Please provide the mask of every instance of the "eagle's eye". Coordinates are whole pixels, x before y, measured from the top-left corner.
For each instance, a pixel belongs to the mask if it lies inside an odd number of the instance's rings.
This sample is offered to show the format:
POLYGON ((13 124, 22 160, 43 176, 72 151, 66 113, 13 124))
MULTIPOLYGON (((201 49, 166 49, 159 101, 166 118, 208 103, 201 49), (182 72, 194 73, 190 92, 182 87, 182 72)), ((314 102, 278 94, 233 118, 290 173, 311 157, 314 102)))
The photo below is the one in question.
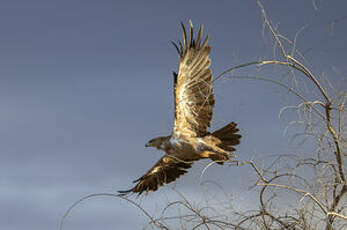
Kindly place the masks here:
POLYGON ((153 146, 154 140, 152 139, 153 140, 149 140, 145 145, 145 147, 148 147, 153 146))

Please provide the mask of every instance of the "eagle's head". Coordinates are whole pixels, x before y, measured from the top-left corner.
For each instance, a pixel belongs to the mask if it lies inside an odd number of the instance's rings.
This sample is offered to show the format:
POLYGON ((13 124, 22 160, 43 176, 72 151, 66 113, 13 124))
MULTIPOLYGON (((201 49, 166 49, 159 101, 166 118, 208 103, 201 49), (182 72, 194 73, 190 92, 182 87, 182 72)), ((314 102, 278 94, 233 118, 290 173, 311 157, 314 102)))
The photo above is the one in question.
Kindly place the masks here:
POLYGON ((164 149, 165 145, 165 143, 169 140, 170 136, 160 136, 162 137, 157 137, 150 140, 146 143, 145 147, 156 147, 158 149, 164 149))

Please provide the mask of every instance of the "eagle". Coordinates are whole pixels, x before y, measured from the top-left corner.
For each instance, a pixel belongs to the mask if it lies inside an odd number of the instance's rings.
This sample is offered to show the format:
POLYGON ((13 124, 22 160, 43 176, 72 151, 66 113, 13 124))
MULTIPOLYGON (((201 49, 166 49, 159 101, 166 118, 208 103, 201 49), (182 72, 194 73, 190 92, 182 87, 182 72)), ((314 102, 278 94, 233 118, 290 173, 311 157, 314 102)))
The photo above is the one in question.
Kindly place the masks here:
POLYGON ((231 159, 236 145, 240 144, 241 135, 237 133, 239 130, 236 123, 232 122, 220 129, 211 133, 208 130, 212 117, 215 102, 212 84, 212 74, 209 68, 211 62, 209 56, 211 48, 208 44, 209 36, 207 35, 203 42, 203 27, 201 24, 196 40, 194 37, 192 22, 190 20, 189 33, 188 39, 187 34, 184 24, 181 23, 183 34, 183 42, 173 43, 179 55, 179 64, 178 73, 173 72, 174 81, 174 95, 175 119, 172 133, 168 136, 162 136, 151 139, 145 146, 148 147, 154 147, 165 152, 165 154, 150 170, 137 180, 132 182, 137 184, 129 190, 119 191, 119 195, 125 195, 130 193, 147 194, 151 191, 156 191, 159 187, 172 182, 187 172, 187 169, 191 168, 194 161, 208 158, 220 164, 231 159))

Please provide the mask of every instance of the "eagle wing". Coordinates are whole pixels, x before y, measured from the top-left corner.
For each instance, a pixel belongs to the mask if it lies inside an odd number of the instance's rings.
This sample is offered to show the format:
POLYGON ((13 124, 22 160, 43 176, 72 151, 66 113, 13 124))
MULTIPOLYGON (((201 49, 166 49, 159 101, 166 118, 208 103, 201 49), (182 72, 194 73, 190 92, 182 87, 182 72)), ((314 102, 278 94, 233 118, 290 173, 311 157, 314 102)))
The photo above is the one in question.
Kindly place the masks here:
POLYGON ((175 107, 175 119, 173 132, 173 136, 181 136, 198 137, 205 136, 209 127, 213 112, 214 101, 214 97, 212 85, 212 75, 210 69, 209 70, 210 62, 209 55, 211 47, 207 45, 208 41, 208 34, 202 45, 201 43, 203 30, 202 26, 200 27, 197 39, 193 39, 193 27, 190 21, 189 37, 189 41, 187 41, 186 31, 182 23, 183 35, 183 44, 179 42, 179 46, 174 43, 180 57, 178 74, 174 73, 174 85, 175 107))
POLYGON ((144 192, 148 193, 150 191, 155 191, 161 186, 168 183, 174 181, 182 175, 187 172, 186 168, 187 169, 191 167, 192 163, 191 161, 184 161, 177 158, 173 156, 166 154, 144 175, 140 178, 132 182, 137 183, 132 189, 123 191, 118 191, 120 195, 125 195, 131 192, 136 193, 140 195, 144 192))

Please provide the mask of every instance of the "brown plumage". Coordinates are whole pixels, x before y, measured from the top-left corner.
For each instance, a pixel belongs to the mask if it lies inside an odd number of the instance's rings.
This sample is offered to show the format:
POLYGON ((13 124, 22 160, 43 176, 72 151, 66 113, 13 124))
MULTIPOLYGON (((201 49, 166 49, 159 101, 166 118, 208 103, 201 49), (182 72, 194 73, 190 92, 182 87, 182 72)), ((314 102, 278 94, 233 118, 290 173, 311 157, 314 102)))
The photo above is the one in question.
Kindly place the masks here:
POLYGON ((211 48, 208 44, 208 34, 203 42, 203 28, 201 25, 196 40, 193 36, 193 26, 190 21, 189 35, 188 39, 184 25, 182 23, 183 37, 183 43, 174 44, 179 56, 179 67, 178 74, 174 73, 174 87, 175 119, 172 135, 163 137, 158 137, 151 140, 146 144, 146 147, 155 147, 166 152, 166 153, 149 171, 140 178, 133 182, 137 184, 131 189, 119 192, 122 196, 131 192, 141 194, 144 192, 155 191, 162 185, 172 182, 185 173, 191 167, 193 162, 200 159, 208 158, 220 164, 231 158, 232 154, 230 152, 237 150, 233 147, 239 144, 241 135, 237 134, 239 130, 233 122, 218 130, 212 133, 207 132, 213 115, 214 97, 212 83, 212 75, 209 68, 210 64, 209 52, 211 48))
POLYGON ((208 35, 201 46, 200 42, 202 39, 203 27, 200 28, 196 42, 193 38, 193 28, 190 24, 190 38, 188 43, 184 26, 182 23, 184 47, 180 48, 177 48, 180 58, 178 75, 174 72, 174 78, 175 112, 174 135, 185 135, 201 137, 206 135, 212 117, 214 102, 214 97, 212 85, 212 75, 210 69, 209 70, 210 62, 209 55, 211 47, 207 45, 208 41, 208 35))

